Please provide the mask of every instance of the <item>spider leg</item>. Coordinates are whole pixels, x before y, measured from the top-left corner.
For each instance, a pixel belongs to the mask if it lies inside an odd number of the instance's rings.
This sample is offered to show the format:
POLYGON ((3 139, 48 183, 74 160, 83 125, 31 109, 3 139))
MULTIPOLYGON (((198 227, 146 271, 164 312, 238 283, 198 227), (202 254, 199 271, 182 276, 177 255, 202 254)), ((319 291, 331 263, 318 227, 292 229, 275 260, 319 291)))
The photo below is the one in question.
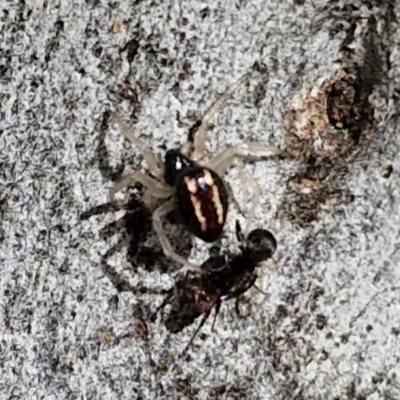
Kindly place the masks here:
POLYGON ((153 216, 153 226, 156 232, 163 251, 166 256, 180 264, 190 268, 191 269, 199 271, 200 267, 190 263, 184 258, 178 255, 172 248, 171 244, 166 235, 163 226, 163 220, 168 213, 174 209, 173 199, 171 199, 161 205, 154 211, 153 216))
POLYGON ((163 173, 162 169, 154 152, 139 139, 135 136, 132 130, 125 121, 116 114, 112 113, 111 115, 115 122, 116 122, 126 138, 142 152, 148 167, 152 174, 158 178, 161 178, 163 173))
POLYGON ((136 171, 132 173, 123 177, 110 188, 109 192, 109 196, 110 202, 115 202, 115 194, 124 188, 133 186, 134 184, 138 182, 145 186, 149 195, 156 198, 169 198, 172 194, 172 188, 163 184, 157 180, 139 171, 136 171))
POLYGON ((272 146, 267 146, 261 143, 255 142, 250 142, 248 143, 243 143, 226 149, 211 158, 207 164, 207 167, 213 170, 219 175, 223 175, 236 160, 236 159, 251 158, 261 159, 273 155, 284 157, 287 156, 287 153, 272 146), (242 153, 249 153, 246 155, 242 153))
POLYGON ((216 100, 206 111, 201 121, 201 124, 194 136, 194 149, 192 154, 190 158, 195 161, 198 161, 202 159, 206 150, 206 144, 207 134, 209 126, 209 122, 213 117, 222 107, 238 87, 247 79, 248 75, 246 73, 236 82, 227 89, 225 93, 216 100))
POLYGON ((261 293, 267 296, 270 295, 266 292, 265 292, 258 287, 257 285, 253 284, 254 288, 260 292, 261 293))
POLYGON ((242 315, 240 312, 239 303, 242 295, 249 289, 256 284, 255 283, 255 282, 257 278, 256 274, 249 279, 243 283, 243 286, 238 288, 234 291, 228 294, 227 299, 230 298, 236 298, 235 305, 235 311, 236 313, 239 318, 244 318, 248 316, 250 314, 246 315, 242 315))
MULTIPOLYGON (((245 215, 244 209, 243 208, 238 201, 235 195, 235 193, 232 189, 232 185, 228 182, 226 181, 224 182, 228 190, 228 193, 230 201, 232 201, 235 206, 242 214, 243 215, 245 215)), ((247 183, 247 181, 245 185, 246 187, 247 183)))
MULTIPOLYGON (((242 188, 247 188, 247 194, 249 194, 249 188, 250 190, 250 196, 245 200, 246 204, 250 204, 250 208, 248 213, 246 217, 247 225, 244 231, 246 237, 249 232, 251 224, 255 216, 256 209, 259 204, 260 191, 258 186, 254 179, 244 170, 244 166, 243 161, 239 158, 239 180, 240 178, 242 188)), ((238 202, 235 198, 235 203, 244 217, 245 212, 242 206, 240 206, 238 202)))
POLYGON ((248 174, 244 173, 243 173, 243 169, 242 172, 245 176, 246 177, 242 176, 242 186, 246 181, 247 185, 247 186, 251 188, 251 198, 250 200, 251 206, 247 216, 247 226, 245 230, 245 235, 247 236, 250 230, 250 227, 254 218, 255 218, 255 212, 257 207, 260 203, 260 194, 259 187, 255 181, 248 174))
POLYGON ((98 215, 110 212, 114 212, 118 211, 122 209, 126 209, 128 205, 127 204, 123 204, 116 202, 109 202, 94 207, 89 210, 84 212, 80 215, 80 219, 82 220, 86 220, 95 215, 98 215))
POLYGON ((203 316, 200 322, 200 323, 192 336, 190 340, 182 352, 180 356, 183 356, 190 347, 192 344, 195 338, 201 329, 208 318, 211 312, 212 308, 210 308, 203 316))
POLYGON ((82 213, 79 218, 82 220, 86 220, 90 218, 95 215, 106 214, 104 213, 115 212, 122 210, 133 211, 137 208, 138 203, 134 201, 132 203, 132 198, 128 198, 128 202, 113 201, 101 204, 94 207, 82 213))

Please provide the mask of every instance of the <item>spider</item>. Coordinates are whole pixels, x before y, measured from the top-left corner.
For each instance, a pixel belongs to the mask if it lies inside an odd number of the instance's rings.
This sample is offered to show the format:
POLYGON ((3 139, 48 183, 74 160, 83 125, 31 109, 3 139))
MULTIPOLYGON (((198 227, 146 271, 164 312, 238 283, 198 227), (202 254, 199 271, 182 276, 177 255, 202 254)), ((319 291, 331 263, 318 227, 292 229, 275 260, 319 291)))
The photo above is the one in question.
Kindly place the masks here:
POLYGON ((164 322, 167 329, 172 333, 178 333, 195 321, 199 316, 203 316, 197 328, 182 353, 182 356, 191 345, 194 339, 208 318, 213 308, 215 308, 215 314, 212 326, 212 331, 222 302, 236 297, 236 312, 240 316, 238 303, 239 297, 254 285, 257 278, 256 269, 260 263, 272 257, 277 247, 276 238, 266 229, 254 229, 245 237, 241 230, 240 223, 236 221, 236 234, 240 244, 240 254, 228 254, 209 257, 200 267, 200 271, 189 270, 185 273, 179 275, 173 288, 168 291, 164 300, 153 315, 153 321, 159 311, 169 304, 171 305, 170 311, 164 322))
MULTIPOLYGON (((110 201, 114 203, 116 193, 124 188, 132 186, 136 183, 141 183, 146 191, 143 197, 145 203, 150 204, 156 200, 161 200, 161 204, 155 209, 152 215, 152 222, 165 255, 182 265, 186 265, 194 269, 198 268, 176 253, 173 249, 163 229, 163 221, 167 214, 174 211, 178 222, 186 228, 192 235, 201 239, 206 242, 214 242, 221 236, 226 219, 229 203, 229 198, 226 184, 221 177, 236 160, 245 157, 242 153, 246 152, 253 156, 264 157, 266 152, 285 156, 284 152, 272 147, 259 143, 253 142, 245 143, 230 147, 211 157, 208 161, 203 163, 206 153, 206 142, 209 121, 225 103, 239 85, 246 80, 248 75, 244 75, 207 109, 196 132, 193 136, 193 143, 179 150, 173 149, 166 152, 163 164, 156 156, 151 149, 138 139, 126 123, 117 114, 112 114, 120 129, 128 140, 142 152, 150 174, 137 171, 123 177, 109 190, 110 201)), ((252 209, 254 211, 258 198, 254 195, 252 209)))

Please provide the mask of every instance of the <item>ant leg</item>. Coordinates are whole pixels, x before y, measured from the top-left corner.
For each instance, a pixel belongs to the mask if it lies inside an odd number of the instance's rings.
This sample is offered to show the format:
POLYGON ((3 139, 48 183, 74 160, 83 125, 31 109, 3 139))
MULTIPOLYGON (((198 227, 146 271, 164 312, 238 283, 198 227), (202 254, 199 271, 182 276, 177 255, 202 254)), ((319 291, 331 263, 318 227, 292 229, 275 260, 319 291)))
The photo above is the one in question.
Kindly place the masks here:
POLYGON ((192 344, 195 338, 201 329, 208 318, 211 312, 212 308, 210 310, 206 312, 202 318, 200 323, 192 336, 189 342, 186 346, 182 352, 180 356, 183 356, 190 347, 192 344))
POLYGON ((104 274, 111 282, 118 292, 130 292, 135 293, 135 287, 131 285, 128 278, 124 277, 124 275, 117 272, 117 270, 107 262, 107 259, 120 250, 120 246, 116 245, 107 252, 102 261, 101 266, 102 270, 104 274))
POLYGON ((238 296, 237 298, 236 296, 235 307, 235 311, 239 319, 240 318, 245 318, 246 316, 241 314, 240 310, 239 305, 240 296, 238 296))
POLYGON ((169 198, 172 194, 172 188, 163 184, 155 179, 139 171, 135 171, 135 172, 124 177, 123 177, 117 182, 109 190, 109 198, 111 202, 115 201, 115 194, 124 188, 133 186, 137 181, 147 188, 147 192, 152 196, 156 198, 169 198))
POLYGON ((221 300, 219 297, 215 305, 215 312, 211 329, 212 332, 214 332, 215 324, 217 316, 219 313, 221 305, 221 300))
POLYGON ((132 130, 125 121, 116 114, 112 113, 112 117, 115 121, 126 138, 142 152, 148 167, 152 174, 158 178, 161 178, 163 172, 161 167, 156 156, 151 149, 147 146, 139 139, 135 136, 132 130))
POLYGON ((173 198, 164 203, 155 210, 153 214, 153 226, 156 232, 163 251, 166 256, 180 264, 188 267, 191 269, 199 271, 200 267, 190 263, 184 258, 180 256, 173 250, 169 240, 166 236, 163 226, 163 220, 166 215, 174 209, 173 198))
POLYGON ((255 158, 260 159, 270 157, 271 155, 275 155, 283 157, 288 157, 288 154, 284 151, 272 146, 267 146, 257 142, 250 142, 237 145, 226 149, 220 153, 212 157, 207 164, 207 167, 215 171, 218 174, 222 176, 237 159, 250 158, 255 158), (243 153, 248 153, 248 155, 244 155, 243 153))
POLYGON ((154 322, 158 313, 160 312, 160 310, 164 309, 167 304, 169 304, 170 301, 172 296, 173 296, 174 290, 172 289, 168 291, 166 296, 160 306, 158 306, 155 312, 151 314, 150 319, 150 321, 154 322))
POLYGON ((235 83, 228 88, 225 93, 214 102, 206 111, 201 121, 201 124, 194 136, 194 149, 192 154, 190 158, 195 161, 198 161, 202 159, 206 150, 206 146, 207 132, 209 127, 209 123, 215 114, 219 111, 229 98, 240 85, 246 80, 248 75, 245 74, 235 83))
POLYGON ((224 300, 228 300, 232 298, 238 298, 253 286, 254 286, 255 282, 257 279, 257 275, 254 274, 249 277, 245 280, 243 282, 241 288, 240 286, 236 289, 230 292, 225 296, 224 295, 224 300))

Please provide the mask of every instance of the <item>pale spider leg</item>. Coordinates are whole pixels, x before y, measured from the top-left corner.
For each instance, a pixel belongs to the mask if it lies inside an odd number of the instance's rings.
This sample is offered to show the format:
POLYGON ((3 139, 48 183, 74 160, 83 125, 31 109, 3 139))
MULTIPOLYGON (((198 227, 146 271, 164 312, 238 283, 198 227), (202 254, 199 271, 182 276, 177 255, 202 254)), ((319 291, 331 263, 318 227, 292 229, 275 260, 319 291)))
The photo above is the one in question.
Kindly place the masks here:
POLYGON ((193 152, 190 157, 193 161, 200 161, 204 156, 206 150, 206 146, 207 134, 209 127, 209 123, 215 114, 219 111, 229 98, 234 92, 247 78, 249 74, 244 74, 238 81, 232 85, 207 109, 202 118, 200 127, 197 130, 194 136, 194 148, 193 152))
POLYGON ((115 194, 124 188, 133 186, 134 184, 138 182, 145 186, 147 190, 150 195, 156 198, 167 198, 171 196, 173 192, 172 188, 143 173, 139 171, 135 171, 135 172, 123 177, 117 182, 109 190, 109 196, 110 202, 115 201, 115 194))
POLYGON ((200 267, 188 262, 186 259, 179 255, 173 250, 170 242, 166 236, 163 226, 163 221, 166 215, 174 209, 173 199, 167 201, 158 207, 154 212, 152 217, 154 230, 156 231, 158 238, 162 248, 165 255, 166 256, 180 264, 192 270, 200 271, 200 267))
POLYGON ((141 151, 145 159, 148 168, 152 175, 158 178, 162 177, 163 172, 156 155, 154 153, 151 148, 144 144, 141 140, 137 138, 132 130, 125 121, 116 114, 112 113, 112 117, 115 121, 126 138, 135 146, 141 151))
MULTIPOLYGON (((251 193, 249 201, 251 205, 250 209, 246 217, 246 223, 247 225, 245 229, 245 234, 246 238, 250 231, 250 227, 255 217, 255 212, 257 207, 260 203, 259 199, 260 193, 259 187, 255 181, 244 169, 242 161, 240 167, 240 172, 239 174, 242 185, 243 188, 247 188, 247 194, 249 194, 249 188, 251 193)), ((241 211, 244 216, 244 213, 242 209, 241 211)))
POLYGON ((227 170, 235 161, 235 159, 240 158, 267 158, 267 153, 270 153, 269 156, 273 155, 278 156, 284 156, 287 154, 285 152, 275 147, 271 146, 267 146, 263 144, 256 142, 251 142, 247 143, 243 143, 226 149, 218 154, 214 156, 208 161, 206 166, 211 169, 219 175, 223 175, 227 170), (247 153, 249 154, 242 154, 247 153))
POLYGON ((243 209, 242 208, 236 198, 232 189, 232 185, 227 182, 225 182, 226 188, 227 186, 228 192, 229 200, 232 200, 237 209, 244 215, 243 209))
MULTIPOLYGON (((230 183, 226 182, 225 183, 226 187, 229 189, 228 192, 229 198, 242 215, 245 216, 245 210, 242 206, 237 199, 230 183)), ((242 187, 247 187, 248 185, 249 184, 254 183, 250 180, 252 179, 247 175, 246 179, 243 179, 240 172, 240 179, 242 183, 242 187)), ((252 210, 253 208, 255 209, 257 205, 258 204, 254 205, 256 206, 252 205, 252 210)), ((252 200, 253 202, 257 200, 253 198, 252 200)), ((246 227, 246 231, 247 233, 247 229, 246 227)), ((249 225, 250 224, 246 225, 249 226, 249 225)))

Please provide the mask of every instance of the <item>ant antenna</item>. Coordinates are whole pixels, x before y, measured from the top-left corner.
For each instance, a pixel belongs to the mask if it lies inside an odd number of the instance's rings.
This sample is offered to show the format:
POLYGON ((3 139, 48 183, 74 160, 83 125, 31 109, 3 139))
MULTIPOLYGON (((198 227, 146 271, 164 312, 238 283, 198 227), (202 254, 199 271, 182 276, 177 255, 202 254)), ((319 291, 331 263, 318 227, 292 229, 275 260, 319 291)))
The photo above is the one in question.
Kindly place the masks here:
POLYGON ((235 225, 236 237, 239 242, 239 243, 243 243, 245 239, 240 223, 237 219, 235 225))

